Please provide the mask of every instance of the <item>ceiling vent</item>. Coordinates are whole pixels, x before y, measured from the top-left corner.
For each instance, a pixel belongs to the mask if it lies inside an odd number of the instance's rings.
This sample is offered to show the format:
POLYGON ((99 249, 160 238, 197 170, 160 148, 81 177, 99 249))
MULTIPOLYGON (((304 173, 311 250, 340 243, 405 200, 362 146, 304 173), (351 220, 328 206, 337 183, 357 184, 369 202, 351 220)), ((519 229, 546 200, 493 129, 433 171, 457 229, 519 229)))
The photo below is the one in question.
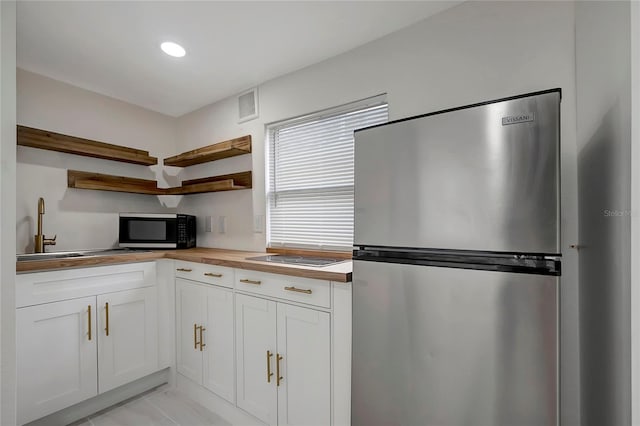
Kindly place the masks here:
POLYGON ((242 93, 238 96, 238 109, 239 117, 238 122, 240 123, 257 118, 258 116, 258 97, 257 88, 253 88, 249 90, 242 93))

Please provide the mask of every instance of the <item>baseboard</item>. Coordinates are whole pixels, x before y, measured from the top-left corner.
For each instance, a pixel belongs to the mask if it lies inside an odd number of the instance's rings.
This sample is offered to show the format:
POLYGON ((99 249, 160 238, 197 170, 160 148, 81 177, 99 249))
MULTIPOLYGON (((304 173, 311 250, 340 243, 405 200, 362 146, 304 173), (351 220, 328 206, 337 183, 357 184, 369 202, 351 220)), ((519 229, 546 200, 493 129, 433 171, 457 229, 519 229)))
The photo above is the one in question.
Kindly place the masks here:
POLYGON ((64 426, 119 403, 145 392, 170 381, 170 369, 167 368, 97 396, 34 421, 27 424, 24 426, 64 426))
POLYGON ((209 391, 205 388, 180 374, 176 374, 176 389, 184 394, 191 399, 215 413, 233 425, 250 426, 248 425, 264 426, 265 424, 258 419, 213 393, 209 391))

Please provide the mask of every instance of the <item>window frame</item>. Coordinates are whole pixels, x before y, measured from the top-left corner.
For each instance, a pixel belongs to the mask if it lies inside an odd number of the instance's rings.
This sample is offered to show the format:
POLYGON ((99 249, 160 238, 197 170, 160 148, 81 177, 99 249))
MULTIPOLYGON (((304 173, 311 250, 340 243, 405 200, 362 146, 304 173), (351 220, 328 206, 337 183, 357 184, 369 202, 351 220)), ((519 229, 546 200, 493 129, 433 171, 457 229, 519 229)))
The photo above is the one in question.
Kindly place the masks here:
MULTIPOLYGON (((281 129, 338 116, 361 110, 383 105, 387 105, 387 121, 389 114, 389 107, 386 94, 382 94, 330 108, 288 119, 270 123, 265 126, 265 212, 265 228, 266 244, 268 248, 283 248, 322 251, 342 251, 347 252, 353 250, 352 241, 350 246, 332 246, 319 244, 273 243, 271 236, 271 228, 272 222, 271 211, 273 199, 277 196, 278 191, 272 191, 273 178, 272 173, 275 169, 275 162, 274 141, 276 132, 281 129)), ((318 192, 339 187, 335 186, 328 186, 322 189, 309 189, 306 193, 318 192)), ((354 187, 352 183, 349 187, 353 193, 354 187)), ((342 186, 343 190, 348 186, 342 186)))

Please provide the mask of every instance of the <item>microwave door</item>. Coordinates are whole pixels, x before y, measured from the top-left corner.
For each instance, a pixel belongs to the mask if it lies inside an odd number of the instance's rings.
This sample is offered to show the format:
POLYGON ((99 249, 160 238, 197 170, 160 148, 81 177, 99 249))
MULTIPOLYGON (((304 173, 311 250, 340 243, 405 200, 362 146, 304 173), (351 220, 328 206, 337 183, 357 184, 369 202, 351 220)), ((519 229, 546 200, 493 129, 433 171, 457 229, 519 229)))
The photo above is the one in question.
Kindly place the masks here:
POLYGON ((124 217, 120 216, 120 236, 119 247, 142 248, 177 248, 177 219, 174 217, 155 218, 151 217, 124 217))

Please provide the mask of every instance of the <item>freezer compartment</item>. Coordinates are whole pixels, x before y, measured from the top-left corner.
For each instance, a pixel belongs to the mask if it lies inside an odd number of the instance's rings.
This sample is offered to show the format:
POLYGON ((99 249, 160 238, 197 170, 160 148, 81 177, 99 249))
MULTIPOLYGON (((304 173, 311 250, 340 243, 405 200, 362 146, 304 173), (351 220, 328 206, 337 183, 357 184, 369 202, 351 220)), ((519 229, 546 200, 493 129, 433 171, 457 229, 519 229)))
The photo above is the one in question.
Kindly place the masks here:
POLYGON ((560 92, 555 91, 547 93, 411 119, 355 132, 355 208, 354 241, 356 245, 370 245, 553 254, 560 253, 559 191, 560 179, 559 145, 560 125, 560 92))
POLYGON ((359 261, 355 259, 353 289, 352 416, 352 425, 497 426, 536 426, 557 425, 558 401, 558 277, 359 261))

